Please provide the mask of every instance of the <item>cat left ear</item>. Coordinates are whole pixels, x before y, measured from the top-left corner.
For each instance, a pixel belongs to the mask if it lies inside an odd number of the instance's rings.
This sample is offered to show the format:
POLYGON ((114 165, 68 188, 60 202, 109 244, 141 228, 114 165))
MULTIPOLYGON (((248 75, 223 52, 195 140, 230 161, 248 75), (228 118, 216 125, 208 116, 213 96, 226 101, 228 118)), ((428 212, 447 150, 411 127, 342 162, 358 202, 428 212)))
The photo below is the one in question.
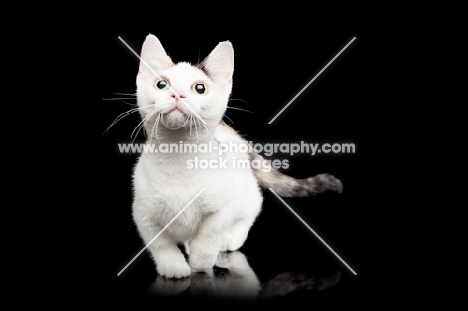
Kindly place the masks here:
POLYGON ((137 79, 144 78, 154 80, 156 77, 154 73, 155 71, 158 75, 160 70, 167 68, 173 65, 172 61, 165 51, 162 45, 159 40, 156 36, 150 34, 146 38, 143 44, 140 57, 141 57, 138 76, 137 79))
POLYGON ((224 41, 219 43, 207 57, 200 65, 200 67, 207 71, 209 77, 213 79, 215 82, 232 84, 232 79, 234 67, 234 52, 232 44, 228 41, 224 41))

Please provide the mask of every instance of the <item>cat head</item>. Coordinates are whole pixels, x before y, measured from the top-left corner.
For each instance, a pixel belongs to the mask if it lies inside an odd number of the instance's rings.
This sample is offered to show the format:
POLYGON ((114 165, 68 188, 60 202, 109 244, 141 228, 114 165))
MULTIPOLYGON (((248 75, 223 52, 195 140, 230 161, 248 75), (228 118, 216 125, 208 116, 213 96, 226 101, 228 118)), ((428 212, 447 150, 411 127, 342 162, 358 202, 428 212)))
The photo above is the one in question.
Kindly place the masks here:
POLYGON ((201 128, 202 123, 207 128, 212 129, 218 125, 226 109, 232 87, 232 80, 234 65, 234 54, 232 45, 229 41, 220 42, 206 58, 198 66, 185 62, 174 63, 165 51, 158 38, 153 35, 148 35, 142 47, 139 70, 137 77, 137 94, 139 110, 147 129, 154 126, 155 122, 169 129, 189 128, 196 125, 201 128))

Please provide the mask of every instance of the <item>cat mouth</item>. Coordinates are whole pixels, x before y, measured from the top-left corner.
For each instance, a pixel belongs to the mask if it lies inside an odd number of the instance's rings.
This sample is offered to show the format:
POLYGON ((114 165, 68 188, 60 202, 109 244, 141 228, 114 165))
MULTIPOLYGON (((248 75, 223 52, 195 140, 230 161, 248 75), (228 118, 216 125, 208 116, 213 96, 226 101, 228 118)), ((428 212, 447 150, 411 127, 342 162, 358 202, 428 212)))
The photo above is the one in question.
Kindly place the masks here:
POLYGON ((176 129, 187 126, 189 118, 187 113, 178 107, 177 106, 167 111, 162 113, 161 117, 161 121, 163 125, 167 128, 172 129, 176 129))
POLYGON ((181 115, 185 117, 188 114, 178 105, 173 106, 175 107, 170 108, 162 113, 163 115, 168 116, 174 116, 181 115))
POLYGON ((174 108, 164 114, 178 113, 182 113, 181 114, 185 115, 185 112, 183 111, 178 107, 174 107, 174 108))

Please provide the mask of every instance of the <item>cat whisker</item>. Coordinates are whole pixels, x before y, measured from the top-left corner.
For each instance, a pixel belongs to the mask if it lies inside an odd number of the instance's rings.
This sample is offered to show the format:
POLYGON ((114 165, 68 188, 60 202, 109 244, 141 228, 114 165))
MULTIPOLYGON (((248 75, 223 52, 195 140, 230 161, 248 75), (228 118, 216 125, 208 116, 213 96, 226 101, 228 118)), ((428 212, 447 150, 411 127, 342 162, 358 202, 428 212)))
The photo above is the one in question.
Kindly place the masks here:
POLYGON ((137 103, 130 103, 123 100, 122 101, 122 102, 128 105, 133 107, 137 107, 137 103))
POLYGON ((215 140, 211 133, 212 132, 208 129, 206 125, 202 123, 202 124, 206 131, 209 135, 210 136, 210 140, 214 141, 215 140))
POLYGON ((223 114, 223 117, 225 117, 234 125, 235 124, 233 120, 225 114, 223 114))
POLYGON ((135 93, 122 93, 118 92, 120 93, 111 93, 111 95, 125 95, 132 96, 136 97, 138 95, 135 93))
POLYGON ((156 137, 159 142, 159 139, 157 137, 157 130, 156 126, 157 127, 159 120, 160 117, 160 113, 159 113, 155 121, 151 131, 150 134, 150 144, 152 144, 153 134, 153 133, 156 127, 156 136, 156 137))
POLYGON ((159 143, 160 141, 158 135, 158 131, 159 123, 162 117, 162 114, 160 113, 158 113, 158 116, 155 122, 156 124, 156 133, 155 131, 156 138, 158 141, 159 143))
POLYGON ((192 135, 192 131, 193 117, 192 115, 189 115, 190 121, 189 133, 189 137, 187 141, 190 141, 192 135))
POLYGON ((134 129, 131 134, 131 143, 135 143, 134 142, 138 134, 141 130, 143 127, 144 129, 144 124, 153 116, 158 112, 156 111, 153 112, 149 114, 144 118, 142 120, 134 129), (136 130, 136 134, 135 132, 136 130), (134 135, 136 136, 133 136, 134 135))
POLYGON ((151 106, 153 105, 148 105, 140 107, 135 107, 123 113, 119 114, 116 118, 111 124, 103 133, 102 135, 106 134, 109 132, 110 128, 120 121, 125 117, 133 113, 138 112, 140 108, 152 107, 151 106))
POLYGON ((236 110, 243 111, 250 113, 254 113, 248 110, 235 107, 233 107, 227 106, 228 109, 232 109, 236 110))
POLYGON ((146 122, 147 117, 146 117, 144 118, 143 118, 141 122, 134 128, 130 136, 131 140, 131 143, 133 143, 136 138, 136 137, 141 129, 141 127, 145 126, 144 125, 145 120, 146 122), (136 135, 135 136, 133 136, 134 134, 136 135), (135 134, 135 130, 136 132, 136 134, 135 134))
POLYGON ((189 122, 187 121, 190 121, 189 130, 189 136, 185 142, 183 143, 188 143, 186 142, 190 141, 192 133, 192 115, 190 114, 188 114, 184 117, 186 118, 186 122, 185 124, 189 122))
POLYGON ((191 120, 193 123, 194 126, 195 124, 195 123, 197 120, 194 116, 190 115, 191 120))
POLYGON ((219 122, 219 123, 224 125, 227 126, 228 126, 226 122, 225 121, 221 119, 219 122))
MULTIPOLYGON (((155 133, 156 137, 156 139, 158 142, 162 142, 159 139, 158 133, 159 121, 161 119, 162 113, 160 112, 154 112, 152 115, 152 116, 157 113, 156 120, 154 120, 153 128, 151 129, 150 138, 150 144, 153 140, 153 131, 156 129, 155 133)), ((146 125, 145 128, 146 130, 146 125)))
POLYGON ((131 97, 120 97, 112 98, 114 97, 106 98, 102 98, 102 100, 110 101, 115 100, 121 100, 126 104, 133 106, 137 105, 135 104, 129 103, 124 100, 135 100, 137 96, 136 93, 112 93, 110 95, 130 96, 133 96, 131 97))
MULTIPOLYGON (((219 119, 219 123, 225 125, 225 126, 229 126, 222 118, 220 119, 219 119)), ((218 119, 218 118, 214 118, 216 117, 209 115, 214 119, 218 119)))
POLYGON ((230 98, 229 101, 238 101, 248 104, 248 102, 244 100, 240 99, 238 99, 230 98))
POLYGON ((197 141, 198 143, 199 141, 199 137, 198 133, 197 122, 199 122, 199 121, 197 118, 194 123, 196 131, 197 141))
POLYGON ((186 115, 184 116, 185 122, 182 126, 183 127, 185 127, 187 124, 189 119, 188 115, 186 115))
POLYGON ((119 114, 113 122, 112 122, 110 126, 106 128, 102 135, 107 134, 109 132, 110 128, 114 126, 114 125, 125 117, 129 115, 138 111, 138 108, 133 108, 123 113, 119 114))
MULTIPOLYGON (((214 139, 211 133, 211 132, 203 122, 202 124, 198 118, 197 117, 195 121, 200 125, 200 123, 201 123, 210 137, 210 139, 214 141, 214 139)), ((212 115, 206 112, 205 113, 205 114, 214 119, 216 118, 212 115)))
POLYGON ((209 134, 210 138, 211 141, 215 141, 215 140, 208 128, 207 128, 205 124, 201 124, 205 127, 206 132, 209 134))
POLYGON ((129 105, 130 105, 134 106, 135 104, 130 103, 123 101, 126 100, 136 100, 136 98, 131 98, 119 97, 117 98, 102 98, 102 100, 110 101, 115 100, 121 100, 125 103, 129 105))

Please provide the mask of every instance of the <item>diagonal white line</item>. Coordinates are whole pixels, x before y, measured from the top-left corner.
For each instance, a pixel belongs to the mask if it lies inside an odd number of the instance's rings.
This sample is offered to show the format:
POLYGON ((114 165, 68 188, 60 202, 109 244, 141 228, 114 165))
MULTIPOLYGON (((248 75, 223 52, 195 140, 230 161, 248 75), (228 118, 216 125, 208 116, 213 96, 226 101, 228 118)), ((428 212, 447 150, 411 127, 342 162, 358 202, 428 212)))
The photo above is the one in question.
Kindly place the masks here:
POLYGON ((149 245, 155 241, 172 223, 176 219, 192 204, 195 200, 206 188, 203 188, 183 209, 177 213, 171 221, 170 221, 162 228, 160 232, 158 232, 154 238, 146 244, 144 248, 136 255, 134 257, 117 275, 118 277, 144 250, 149 247, 149 245))
MULTIPOLYGON (((152 69, 145 60, 142 59, 139 54, 134 51, 119 35, 118 38, 134 55, 139 58, 139 59, 156 77, 161 78, 161 76, 152 69)), ((202 121, 202 123, 206 125, 206 122, 190 107, 184 99, 179 96, 178 95, 171 86, 169 86, 169 90, 174 94, 179 97, 180 101, 184 104, 185 104, 188 109, 200 120, 202 121)))
POLYGON ((357 275, 357 273, 339 256, 322 238, 304 221, 287 203, 271 188, 268 189, 288 208, 305 226, 323 243, 340 261, 355 275, 357 275))
POLYGON ((301 89, 297 95, 288 102, 285 106, 268 124, 271 124, 287 107, 303 93, 307 88, 334 60, 356 39, 356 37, 354 37, 335 57, 308 83, 305 87, 301 89))

